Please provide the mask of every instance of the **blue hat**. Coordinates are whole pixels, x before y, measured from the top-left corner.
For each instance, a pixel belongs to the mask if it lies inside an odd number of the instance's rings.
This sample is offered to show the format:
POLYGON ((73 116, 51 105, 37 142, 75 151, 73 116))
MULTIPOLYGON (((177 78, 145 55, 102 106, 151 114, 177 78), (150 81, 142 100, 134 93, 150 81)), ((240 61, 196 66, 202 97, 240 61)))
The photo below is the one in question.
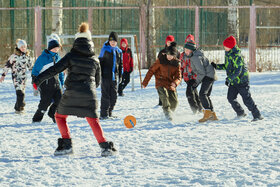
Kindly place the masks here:
POLYGON ((56 47, 59 47, 60 46, 58 41, 56 40, 51 40, 50 42, 49 40, 48 46, 48 50, 50 50, 56 47))

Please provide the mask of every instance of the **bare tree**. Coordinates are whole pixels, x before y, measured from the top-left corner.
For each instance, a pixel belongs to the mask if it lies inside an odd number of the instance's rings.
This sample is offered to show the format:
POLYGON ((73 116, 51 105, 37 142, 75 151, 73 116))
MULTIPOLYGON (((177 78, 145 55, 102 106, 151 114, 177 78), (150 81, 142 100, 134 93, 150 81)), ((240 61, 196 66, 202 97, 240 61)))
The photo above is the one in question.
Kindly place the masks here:
MULTIPOLYGON (((63 31, 62 26, 62 22, 63 10, 61 9, 52 9, 52 32, 57 34, 60 35, 61 35, 63 31)), ((62 7, 63 5, 63 1, 61 0, 52 0, 52 7, 62 7)))
MULTIPOLYGON (((231 35, 235 36, 238 42, 239 40, 239 12, 237 8, 228 8, 228 34, 231 35)), ((238 6, 238 0, 228 0, 228 5, 231 6, 238 6)))

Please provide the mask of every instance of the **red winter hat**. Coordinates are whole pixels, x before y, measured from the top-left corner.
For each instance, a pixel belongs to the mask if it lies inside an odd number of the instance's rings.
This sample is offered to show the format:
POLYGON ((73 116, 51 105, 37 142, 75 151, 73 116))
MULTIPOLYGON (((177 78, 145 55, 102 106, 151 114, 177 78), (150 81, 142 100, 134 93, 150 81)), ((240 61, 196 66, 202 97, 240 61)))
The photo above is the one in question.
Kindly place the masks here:
POLYGON ((185 42, 186 43, 188 42, 196 44, 194 38, 194 36, 190 34, 186 37, 185 42))
POLYGON ((166 42, 166 45, 168 41, 173 42, 175 41, 174 36, 170 35, 169 34, 166 38, 165 44, 166 42))
POLYGON ((223 43, 224 46, 230 48, 231 50, 234 46, 235 48, 236 43, 236 39, 232 36, 231 36, 227 38, 226 38, 223 43))

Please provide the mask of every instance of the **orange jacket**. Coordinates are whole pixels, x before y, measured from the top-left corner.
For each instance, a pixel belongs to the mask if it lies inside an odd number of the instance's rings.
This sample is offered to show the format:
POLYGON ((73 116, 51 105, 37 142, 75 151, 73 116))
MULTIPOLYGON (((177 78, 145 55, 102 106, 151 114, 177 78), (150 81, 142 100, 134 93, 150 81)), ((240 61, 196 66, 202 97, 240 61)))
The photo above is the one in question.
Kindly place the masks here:
POLYGON ((149 69, 142 84, 146 87, 152 76, 155 75, 156 81, 156 85, 155 83, 156 88, 160 87, 164 87, 167 89, 174 91, 176 91, 176 88, 171 87, 171 83, 175 83, 176 87, 180 84, 181 80, 181 72, 180 67, 181 69, 178 59, 175 60, 178 61, 178 66, 171 65, 167 64, 161 64, 159 59, 157 57, 157 59, 155 62, 149 69))

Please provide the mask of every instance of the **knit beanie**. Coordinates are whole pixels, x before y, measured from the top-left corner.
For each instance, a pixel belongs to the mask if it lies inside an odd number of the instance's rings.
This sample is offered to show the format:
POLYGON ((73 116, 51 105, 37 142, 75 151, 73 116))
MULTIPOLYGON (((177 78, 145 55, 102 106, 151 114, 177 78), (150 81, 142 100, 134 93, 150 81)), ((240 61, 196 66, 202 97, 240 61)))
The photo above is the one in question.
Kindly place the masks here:
POLYGON ((223 43, 224 46, 230 48, 231 50, 234 46, 235 48, 236 43, 236 39, 232 36, 230 36, 224 40, 223 43))
POLYGON ((189 42, 193 42, 195 44, 194 36, 190 34, 186 37, 185 42, 185 43, 189 42))
POLYGON ((118 36, 116 32, 111 32, 108 39, 110 41, 116 41, 117 43, 118 39, 118 36))
POLYGON ((60 47, 60 45, 58 41, 56 40, 52 40, 48 42, 48 50, 50 50, 57 47, 60 47))
POLYGON ((192 42, 187 42, 184 46, 184 48, 194 51, 196 50, 196 44, 192 42))
POLYGON ((92 40, 91 32, 89 30, 89 25, 87 23, 83 22, 82 22, 80 26, 79 25, 78 33, 75 34, 75 39, 80 38, 87 38, 88 40, 92 40))
POLYGON ((168 35, 166 38, 165 43, 166 45, 168 41, 172 42, 176 41, 175 40, 173 35, 168 35))
POLYGON ((166 53, 167 55, 171 55, 176 56, 177 55, 177 51, 176 46, 177 45, 176 42, 173 42, 170 44, 171 45, 166 48, 166 53))
POLYGON ((16 44, 18 49, 19 49, 23 46, 26 46, 27 48, 27 44, 25 40, 20 40, 22 39, 18 40, 16 44))

